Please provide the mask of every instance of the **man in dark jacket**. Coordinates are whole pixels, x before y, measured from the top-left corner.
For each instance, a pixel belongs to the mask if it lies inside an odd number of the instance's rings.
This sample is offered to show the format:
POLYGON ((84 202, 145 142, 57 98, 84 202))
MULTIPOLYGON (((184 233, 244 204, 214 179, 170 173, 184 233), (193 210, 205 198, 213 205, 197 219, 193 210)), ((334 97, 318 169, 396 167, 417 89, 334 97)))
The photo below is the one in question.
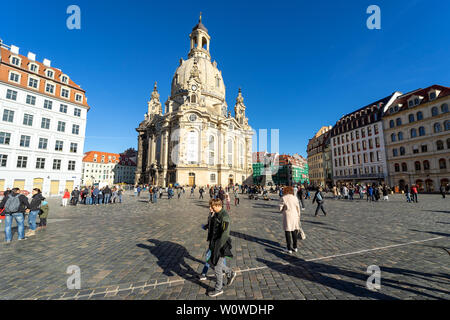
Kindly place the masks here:
POLYGON ((208 294, 211 298, 223 294, 223 273, 226 274, 228 281, 227 285, 231 285, 236 277, 236 273, 230 268, 225 265, 225 257, 232 257, 231 249, 230 228, 230 218, 227 212, 223 208, 223 202, 219 199, 211 199, 210 204, 211 217, 208 229, 208 234, 209 248, 211 252, 211 256, 209 262, 214 269, 216 277, 216 281, 215 290, 209 292, 208 294))
POLYGON ((441 185, 440 188, 440 192, 443 198, 445 198, 446 189, 444 185, 441 185))
POLYGON ((304 190, 303 186, 300 186, 300 187, 297 192, 297 196, 299 199, 303 210, 304 208, 305 210, 304 200, 303 202, 304 194, 304 190))
POLYGON ((106 186, 104 190, 103 191, 104 200, 104 204, 108 204, 110 200, 112 192, 110 188, 108 187, 110 186, 106 186))
POLYGON ((319 187, 313 199, 312 203, 317 202, 317 207, 315 212, 315 216, 317 216, 320 209, 324 213, 325 217, 327 215, 324 209, 323 205, 324 201, 324 197, 322 193, 322 187, 319 187))
POLYGON ((73 190, 71 194, 72 198, 72 203, 75 207, 77 204, 79 199, 80 193, 80 192, 76 186, 74 190, 73 190))
POLYGON ((19 193, 20 189, 18 188, 13 188, 8 196, 5 196, 0 204, 0 209, 4 209, 5 219, 5 237, 6 243, 10 243, 12 239, 12 234, 11 230, 13 217, 18 225, 18 240, 25 240, 24 229, 24 213, 29 211, 30 206, 27 197, 19 193))

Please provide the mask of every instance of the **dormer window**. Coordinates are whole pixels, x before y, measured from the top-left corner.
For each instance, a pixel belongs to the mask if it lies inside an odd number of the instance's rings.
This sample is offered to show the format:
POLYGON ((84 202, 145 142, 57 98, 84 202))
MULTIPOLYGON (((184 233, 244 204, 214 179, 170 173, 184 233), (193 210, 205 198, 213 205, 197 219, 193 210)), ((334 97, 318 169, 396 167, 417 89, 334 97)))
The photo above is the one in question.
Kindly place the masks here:
POLYGON ((411 99, 408 103, 408 106, 411 107, 414 105, 413 99, 412 101, 411 99))
POLYGON ((30 63, 29 68, 30 71, 36 73, 38 72, 38 65, 33 63, 30 63))
POLYGON ((83 96, 80 94, 75 94, 75 100, 78 102, 82 103, 83 101, 83 96))
POLYGON ((414 104, 415 106, 419 104, 420 101, 419 98, 415 98, 414 100, 414 104))
POLYGON ((46 73, 47 77, 52 78, 54 77, 54 72, 51 70, 47 70, 46 73))
POLYGON ((68 84, 69 80, 68 82, 69 79, 68 76, 64 75, 61 76, 61 81, 64 83, 68 84))
POLYGON ((398 105, 397 104, 394 108, 394 110, 396 113, 399 109, 398 105))
POLYGON ((12 57, 11 58, 11 64, 18 66, 20 66, 21 62, 20 58, 14 56, 12 57))
POLYGON ((436 93, 437 92, 433 91, 429 93, 429 99, 432 100, 436 99, 436 93))

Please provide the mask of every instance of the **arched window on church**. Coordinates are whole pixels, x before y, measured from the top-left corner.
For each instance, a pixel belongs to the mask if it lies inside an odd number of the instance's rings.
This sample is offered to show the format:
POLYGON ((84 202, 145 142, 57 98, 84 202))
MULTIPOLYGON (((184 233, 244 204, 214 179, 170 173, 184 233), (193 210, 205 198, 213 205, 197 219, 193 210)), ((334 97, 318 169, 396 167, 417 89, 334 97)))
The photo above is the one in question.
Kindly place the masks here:
POLYGON ((215 152, 214 154, 215 148, 215 141, 214 136, 210 136, 209 141, 209 164, 210 166, 214 166, 215 158, 215 152))
POLYGON ((231 167, 233 163, 233 143, 232 139, 229 139, 227 143, 228 145, 227 149, 228 159, 228 165, 231 167))
POLYGON ((241 169, 244 168, 244 148, 242 143, 240 143, 240 167, 241 169))
POLYGON ((196 99, 196 95, 192 95, 190 101, 192 103, 197 103, 196 99))

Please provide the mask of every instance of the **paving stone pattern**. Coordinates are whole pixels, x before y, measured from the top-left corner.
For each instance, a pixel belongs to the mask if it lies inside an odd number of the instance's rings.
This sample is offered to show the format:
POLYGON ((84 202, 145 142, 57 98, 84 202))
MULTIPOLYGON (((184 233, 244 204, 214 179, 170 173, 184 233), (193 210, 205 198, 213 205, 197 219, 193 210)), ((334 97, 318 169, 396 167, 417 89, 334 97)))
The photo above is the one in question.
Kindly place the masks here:
MULTIPOLYGON (((419 195, 419 203, 406 203, 402 195, 393 195, 388 202, 371 202, 326 199, 325 207, 329 215, 314 217, 314 206, 306 199, 306 210, 302 212, 302 225, 307 237, 299 246, 299 253, 289 254, 284 252, 285 242, 281 216, 278 210, 278 196, 273 193, 271 201, 249 200, 246 195, 241 195, 241 206, 231 208, 233 253, 235 257, 227 263, 238 272, 235 282, 215 299, 286 299, 309 300, 342 299, 450 299, 450 199, 435 195, 419 195), (366 282, 370 275, 366 272, 369 265, 378 265, 381 270, 381 289, 376 291, 367 290, 366 282)), ((207 247, 206 232, 200 228, 207 220, 209 195, 200 201, 197 194, 191 199, 188 192, 180 199, 167 200, 166 196, 155 204, 148 203, 144 192, 139 199, 127 194, 122 204, 91 206, 61 207, 58 199, 51 199, 48 227, 25 241, 17 241, 17 228, 13 229, 13 243, 0 243, 0 299, 211 299, 205 293, 214 287, 215 281, 211 269, 205 282, 196 279, 203 266, 204 253, 207 247), (81 290, 67 290, 67 267, 77 265, 81 271, 81 290)), ((4 232, 0 232, 0 241, 4 241, 4 232)))

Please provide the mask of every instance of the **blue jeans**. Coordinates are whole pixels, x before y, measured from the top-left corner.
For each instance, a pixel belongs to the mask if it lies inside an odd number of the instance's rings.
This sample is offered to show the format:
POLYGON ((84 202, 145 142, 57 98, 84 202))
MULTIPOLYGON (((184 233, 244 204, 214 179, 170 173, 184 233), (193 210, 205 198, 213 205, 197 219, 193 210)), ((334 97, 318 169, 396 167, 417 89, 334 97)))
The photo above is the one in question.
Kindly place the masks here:
POLYGON ((98 200, 98 204, 102 204, 103 202, 103 197, 99 197, 98 200))
POLYGON ((28 219, 28 224, 30 229, 34 231, 35 229, 36 231, 36 218, 40 211, 38 210, 34 211, 30 211, 28 219))
POLYGON ((153 203, 157 203, 157 195, 155 192, 153 195, 153 203))
POLYGON ((108 194, 109 195, 105 195, 104 200, 104 204, 108 204, 110 199, 110 195, 108 194))
POLYGON ((11 241, 12 239, 12 233, 11 229, 12 225, 12 221, 13 217, 15 219, 18 226, 18 239, 24 239, 24 214, 22 213, 16 213, 12 214, 7 214, 5 217, 5 240, 7 241, 11 241))
MULTIPOLYGON (((201 274, 204 275, 206 275, 210 267, 209 263, 207 262, 206 261, 201 274)), ((210 257, 210 250, 208 250, 208 253, 206 255, 210 257)), ((226 267, 226 259, 224 259, 224 264, 226 267)))
POLYGON ((119 203, 122 203, 122 195, 117 196, 119 197, 119 203))

